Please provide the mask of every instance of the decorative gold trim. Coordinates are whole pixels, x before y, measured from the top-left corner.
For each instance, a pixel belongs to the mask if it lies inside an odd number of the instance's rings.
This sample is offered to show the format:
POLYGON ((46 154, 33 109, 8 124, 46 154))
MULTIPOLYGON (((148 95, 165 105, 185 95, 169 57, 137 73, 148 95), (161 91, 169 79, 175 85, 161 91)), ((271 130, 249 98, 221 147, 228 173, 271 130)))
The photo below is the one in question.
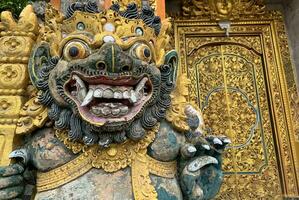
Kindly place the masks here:
POLYGON ((228 0, 224 1, 220 0, 195 0, 191 1, 187 0, 183 0, 183 4, 182 9, 183 10, 182 15, 187 17, 194 16, 205 18, 213 20, 230 20, 242 18, 251 18, 252 16, 257 17, 255 16, 261 15, 265 13, 265 6, 262 0, 248 0, 244 1, 228 0))
POLYGON ((41 192, 49 190, 54 189, 67 183, 70 182, 86 173, 91 169, 92 169, 92 166, 90 157, 87 157, 84 153, 79 156, 73 160, 67 163, 62 166, 48 172, 42 173, 37 173, 37 179, 36 184, 37 192, 41 192))
POLYGON ((191 81, 187 78, 186 74, 181 74, 178 78, 175 90, 171 93, 171 106, 166 112, 166 120, 173 125, 173 127, 179 131, 185 132, 189 130, 189 127, 187 123, 187 118, 184 111, 186 106, 189 104, 188 99, 188 88, 191 83, 191 81))
MULTIPOLYGON (((113 1, 114 3, 118 3, 120 6, 120 11, 124 11, 129 4, 133 2, 134 1, 128 0, 116 0, 118 1, 113 1)), ((148 3, 157 13, 157 1, 155 0, 149 0, 148 3)), ((143 0, 135 0, 134 3, 139 7, 137 8, 141 8, 143 6, 141 5, 145 3, 141 1, 143 0)))
POLYGON ((125 168, 130 165, 132 161, 138 153, 144 152, 144 155, 149 144, 153 142, 155 137, 155 133, 159 130, 159 124, 152 130, 148 131, 144 138, 138 141, 128 140, 123 143, 119 144, 111 144, 109 148, 101 149, 98 145, 94 145, 90 147, 85 145, 80 142, 70 141, 67 135, 67 130, 56 130, 56 134, 57 138, 61 140, 66 146, 66 147, 70 149, 76 154, 80 152, 84 152, 88 157, 92 158, 92 166, 96 168, 102 169, 107 172, 114 172, 119 170, 125 168))
POLYGON ((173 178, 176 176, 177 170, 177 163, 176 161, 162 162, 157 160, 153 158, 148 155, 146 155, 148 166, 149 171, 150 173, 161 177, 168 178, 173 178))
POLYGON ((143 154, 137 154, 136 158, 132 161, 131 170, 132 185, 133 191, 134 199, 139 200, 157 200, 158 195, 154 187, 151 183, 151 180, 149 176, 149 167, 146 156, 143 154))
MULTIPOLYGON (((80 155, 71 161, 59 167, 48 172, 39 172, 37 175, 37 192, 41 192, 49 190, 54 189, 72 181, 86 173, 93 168, 92 163, 92 158, 85 153, 81 153, 80 155)), ((177 170, 176 165, 177 165, 176 161, 163 162, 156 160, 148 155, 139 154, 137 159, 143 159, 146 163, 148 167, 147 168, 148 172, 151 174, 166 178, 174 178, 177 170)))

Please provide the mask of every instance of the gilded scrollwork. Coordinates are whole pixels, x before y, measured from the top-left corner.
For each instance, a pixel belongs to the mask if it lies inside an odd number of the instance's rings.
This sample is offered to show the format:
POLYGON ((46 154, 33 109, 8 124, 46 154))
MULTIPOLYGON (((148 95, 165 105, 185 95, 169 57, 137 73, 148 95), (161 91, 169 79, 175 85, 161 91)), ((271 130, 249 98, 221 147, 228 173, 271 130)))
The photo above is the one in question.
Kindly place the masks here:
MULTIPOLYGON (((291 132, 290 136, 289 141, 292 145, 292 150, 295 146, 297 150, 294 154, 294 161, 296 170, 299 171, 298 160, 299 160, 298 143, 298 122, 297 118, 299 110, 298 109, 298 87, 296 84, 294 73, 294 67, 292 64, 289 49, 288 41, 284 23, 282 20, 277 20, 273 23, 277 31, 275 35, 278 42, 278 51, 280 55, 281 61, 281 65, 283 66, 281 73, 286 75, 281 77, 283 84, 284 82, 284 88, 283 86, 284 91, 283 93, 285 101, 285 106, 288 112, 287 119, 288 123, 288 127, 291 132)), ((297 174, 297 181, 299 178, 299 174, 297 174)))
MULTIPOLYGON (((254 66, 261 63, 261 58, 257 54, 237 45, 222 45, 224 52, 222 56, 220 46, 216 47, 204 47, 190 53, 189 56, 193 56, 199 51, 204 52, 199 56, 193 57, 196 59, 189 65, 196 66, 194 70, 188 69, 188 74, 192 77, 191 91, 196 93, 190 98, 203 108, 203 112, 209 134, 224 134, 230 136, 233 140, 232 148, 245 151, 249 148, 254 153, 249 156, 244 157, 242 152, 237 154, 238 163, 232 163, 233 156, 227 156, 230 158, 224 161, 224 168, 229 172, 235 171, 234 164, 238 165, 238 172, 255 171, 259 171, 265 164, 266 159, 262 153, 262 143, 260 143, 262 133, 258 131, 259 121, 259 113, 255 90, 256 84, 254 80, 256 76, 254 66), (223 59, 225 65, 223 66, 223 59)), ((236 150, 229 150, 230 153, 234 154, 236 150)), ((187 42, 193 39, 187 38, 187 42)), ((192 46, 190 49, 194 49, 192 46)))
POLYGON ((262 0, 240 0, 242 1, 228 0, 224 1, 220 0, 194 0, 190 1, 184 0, 183 3, 182 11, 183 16, 200 16, 204 18, 215 20, 232 19, 238 19, 245 16, 250 17, 256 16, 264 14, 265 10, 265 6, 262 0))
POLYGON ((56 136, 71 150, 75 153, 83 152, 92 159, 92 166, 96 168, 101 168, 108 172, 114 172, 124 168, 131 165, 132 160, 134 160, 138 153, 146 154, 146 149, 150 143, 154 140, 155 134, 159 129, 158 125, 145 136, 145 138, 140 141, 136 142, 132 140, 130 140, 124 143, 116 145, 112 145, 108 148, 104 149, 100 149, 98 145, 95 145, 89 148, 84 145, 83 143, 71 141, 67 136, 66 132, 58 130, 56 132, 56 136))
POLYGON ((296 86, 288 90, 290 96, 290 100, 292 116, 294 121, 294 127, 293 125, 294 130, 294 134, 296 142, 297 141, 299 141, 299 122, 298 124, 299 118, 299 112, 298 114, 299 106, 299 99, 296 86))

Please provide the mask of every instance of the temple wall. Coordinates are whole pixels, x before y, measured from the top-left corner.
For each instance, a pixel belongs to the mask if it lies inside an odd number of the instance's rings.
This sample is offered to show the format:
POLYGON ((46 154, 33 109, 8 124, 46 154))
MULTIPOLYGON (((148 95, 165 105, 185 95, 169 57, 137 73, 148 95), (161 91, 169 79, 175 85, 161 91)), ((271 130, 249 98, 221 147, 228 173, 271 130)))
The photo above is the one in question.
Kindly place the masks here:
POLYGON ((299 88, 298 86, 299 80, 299 42, 298 38, 299 34, 299 1, 297 0, 285 0, 287 1, 283 1, 284 13, 285 18, 285 22, 288 34, 290 46, 291 53, 293 60, 294 65, 296 69, 296 71, 295 75, 297 79, 297 88, 299 88))
POLYGON ((291 56, 295 70, 294 72, 296 79, 297 83, 297 87, 299 90, 299 42, 298 38, 299 34, 299 1, 297 0, 266 0, 266 3, 267 9, 275 10, 279 10, 283 13, 286 27, 286 29, 288 36, 290 50, 291 56))

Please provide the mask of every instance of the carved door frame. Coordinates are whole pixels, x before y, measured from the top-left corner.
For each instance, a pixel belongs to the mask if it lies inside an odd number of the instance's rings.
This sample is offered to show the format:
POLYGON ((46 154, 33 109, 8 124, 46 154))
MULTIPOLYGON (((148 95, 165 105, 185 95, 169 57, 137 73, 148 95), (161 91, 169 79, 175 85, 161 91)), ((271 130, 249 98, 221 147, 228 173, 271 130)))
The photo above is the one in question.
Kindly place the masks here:
MULTIPOLYGON (((298 115, 296 111, 297 106, 296 101, 297 96, 292 64, 291 65, 290 57, 284 25, 281 15, 276 13, 272 13, 268 16, 264 17, 269 19, 260 20, 240 21, 232 22, 230 30, 231 37, 238 36, 258 36, 261 41, 261 50, 263 55, 265 79, 268 96, 269 110, 271 115, 273 132, 272 140, 274 147, 273 151, 276 155, 276 167, 279 173, 279 180, 282 194, 271 196, 273 198, 281 198, 281 196, 289 197, 298 196, 299 192, 299 176, 298 157, 296 157, 296 147, 298 153, 298 121, 298 115)), ((208 38, 215 36, 223 38, 223 41, 218 41, 219 44, 228 42, 230 38, 225 38, 224 31, 220 29, 216 22, 193 20, 174 20, 175 46, 180 56, 180 64, 179 73, 187 73, 188 63, 186 38, 192 36, 208 38)), ((259 187, 263 188, 263 183, 266 179, 257 180, 254 187, 250 175, 235 174, 237 179, 243 179, 248 182, 248 190, 242 191, 248 193, 247 197, 252 199, 266 197, 267 190, 261 191, 258 195, 254 188, 259 187), (257 196, 253 195, 255 192, 257 196)), ((223 185, 224 191, 220 195, 219 199, 242 199, 236 190, 233 189, 238 186, 227 182, 223 185)), ((202 46, 210 44, 208 40, 197 43, 202 46)), ((262 172, 266 177, 267 169, 262 172)), ((232 174, 226 176, 233 176, 232 174)))

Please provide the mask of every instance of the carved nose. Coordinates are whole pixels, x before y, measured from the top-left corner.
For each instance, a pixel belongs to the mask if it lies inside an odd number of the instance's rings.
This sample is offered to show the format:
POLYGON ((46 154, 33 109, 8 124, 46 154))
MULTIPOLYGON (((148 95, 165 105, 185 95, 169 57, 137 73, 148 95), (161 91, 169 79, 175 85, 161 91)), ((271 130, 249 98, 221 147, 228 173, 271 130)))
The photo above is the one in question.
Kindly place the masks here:
POLYGON ((133 62, 132 58, 120 48, 117 44, 111 43, 105 43, 101 48, 99 53, 102 54, 103 58, 97 64, 97 68, 101 70, 105 70, 104 69, 108 72, 113 73, 120 73, 127 72, 131 71, 133 62))

